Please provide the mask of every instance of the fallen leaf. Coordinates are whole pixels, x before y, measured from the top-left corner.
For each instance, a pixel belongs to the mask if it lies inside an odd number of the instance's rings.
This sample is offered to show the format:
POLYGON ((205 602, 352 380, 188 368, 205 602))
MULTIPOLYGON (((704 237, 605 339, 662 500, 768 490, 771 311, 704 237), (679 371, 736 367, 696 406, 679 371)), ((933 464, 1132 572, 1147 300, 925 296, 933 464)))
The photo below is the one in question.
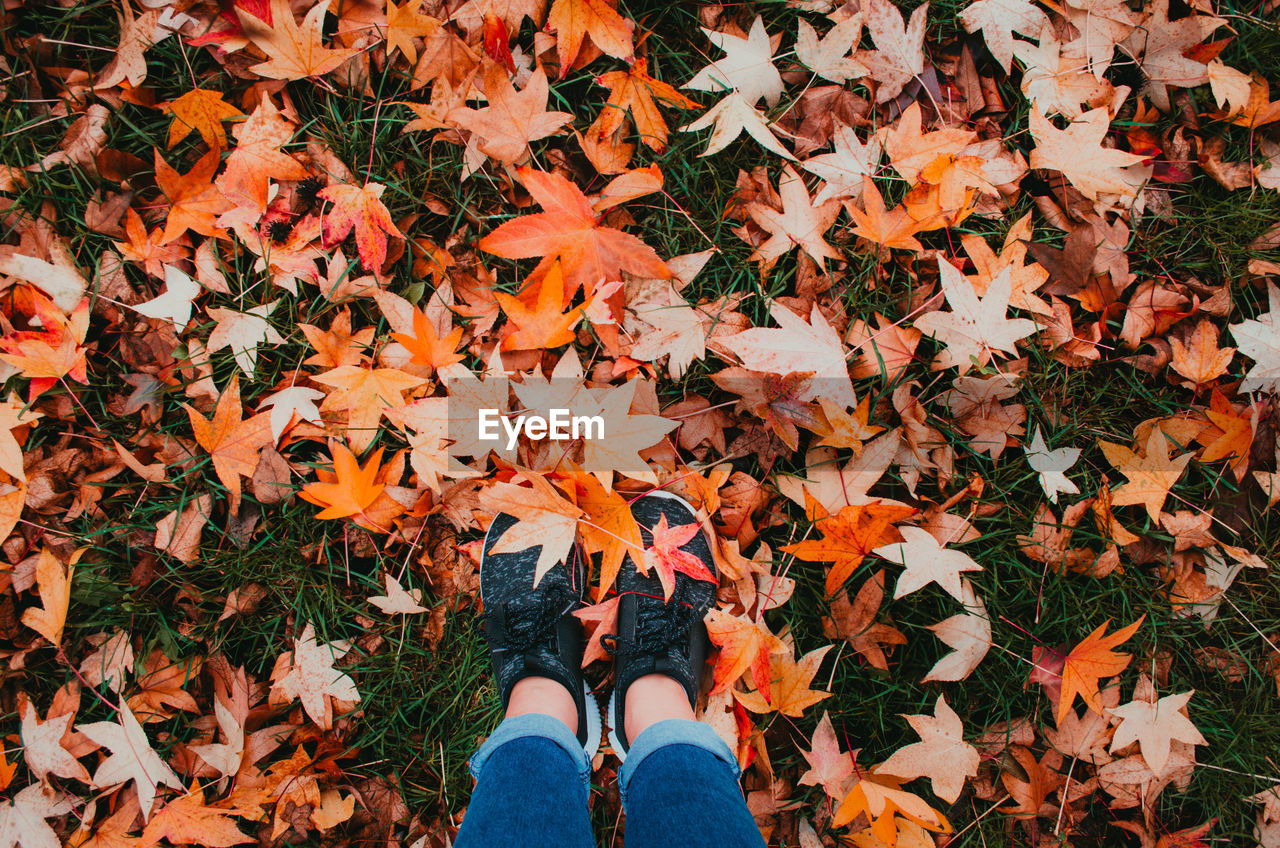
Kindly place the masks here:
POLYGON ((130 782, 134 782, 143 820, 148 821, 158 788, 163 784, 180 791, 186 789, 181 781, 151 746, 143 729, 127 705, 120 705, 115 722, 106 721, 76 726, 76 730, 98 745, 106 748, 112 753, 100 762, 92 777, 92 787, 100 789, 108 789, 130 782))
POLYGON ((968 778, 976 776, 980 762, 978 751, 964 740, 962 723, 959 717, 946 702, 944 695, 939 695, 933 715, 908 715, 904 716, 922 741, 898 749, 885 761, 876 767, 876 773, 893 775, 907 780, 928 776, 934 795, 953 804, 959 797, 968 778))
POLYGON ((914 592, 931 583, 936 583, 958 601, 966 602, 960 573, 983 570, 981 566, 965 553, 943 547, 928 531, 917 527, 904 526, 899 529, 904 538, 904 542, 882 545, 871 552, 885 559, 906 566, 896 584, 894 598, 898 599, 914 592))
POLYGON ((1098 690, 1098 683, 1101 678, 1115 676, 1127 667, 1131 659, 1129 654, 1120 653, 1112 650, 1132 636, 1145 619, 1145 615, 1131 624, 1109 635, 1104 636, 1109 620, 1092 632, 1065 655, 1061 675, 1061 692, 1055 708, 1055 724, 1060 723, 1074 703, 1075 698, 1078 693, 1092 711, 1101 713, 1103 708, 1098 690))
POLYGON ((308 621, 300 636, 295 638, 293 651, 281 655, 272 674, 271 695, 280 697, 285 704, 299 699, 306 714, 324 731, 332 728, 335 701, 348 703, 360 701, 360 696, 354 681, 346 674, 334 668, 334 663, 349 651, 349 645, 342 641, 322 643, 316 641, 313 625, 308 621))
POLYGON ((397 580, 388 573, 383 576, 387 595, 383 596, 372 596, 368 598, 369 602, 376 606, 385 614, 415 614, 429 611, 421 605, 422 591, 416 588, 406 591, 397 580))
POLYGON ((737 92, 747 107, 755 107, 762 98, 770 108, 777 104, 783 91, 783 81, 772 60, 773 49, 761 15, 756 15, 746 39, 724 32, 717 32, 703 28, 704 33, 710 41, 727 55, 701 69, 683 88, 710 92, 725 91, 737 92))

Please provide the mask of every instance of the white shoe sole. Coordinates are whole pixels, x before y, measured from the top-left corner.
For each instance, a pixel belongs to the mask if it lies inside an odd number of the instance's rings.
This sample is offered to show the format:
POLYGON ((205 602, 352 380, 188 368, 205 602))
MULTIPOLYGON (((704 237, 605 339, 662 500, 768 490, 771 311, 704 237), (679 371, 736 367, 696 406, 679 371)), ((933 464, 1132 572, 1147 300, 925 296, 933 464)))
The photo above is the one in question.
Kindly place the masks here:
POLYGON ((610 696, 608 707, 608 711, 610 730, 609 729, 608 739, 611 749, 618 758, 620 762, 625 762, 627 757, 627 753, 618 737, 614 724, 615 720, 616 690, 614 690, 610 696))

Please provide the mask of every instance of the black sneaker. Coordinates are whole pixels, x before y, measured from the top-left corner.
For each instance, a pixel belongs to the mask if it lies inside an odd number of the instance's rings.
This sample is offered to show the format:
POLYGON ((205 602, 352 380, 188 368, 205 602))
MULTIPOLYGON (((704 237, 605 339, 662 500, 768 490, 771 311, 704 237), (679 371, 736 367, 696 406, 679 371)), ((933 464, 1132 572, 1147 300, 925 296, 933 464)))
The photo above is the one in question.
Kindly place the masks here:
MULTIPOLYGON (((649 674, 665 674, 683 686, 692 706, 696 702, 702 669, 710 647, 703 618, 713 603, 719 580, 708 541, 701 528, 677 549, 697 560, 701 567, 691 571, 702 571, 713 580, 698 579, 683 571, 675 571, 673 596, 666 601, 663 586, 654 568, 647 575, 639 571, 628 553, 617 578, 617 590, 621 598, 618 608, 618 633, 605 644, 615 655, 615 683, 609 705, 610 745, 621 761, 625 759, 630 743, 625 734, 625 701, 628 688, 636 679, 649 674)), ((646 551, 653 545, 652 529, 660 526, 677 527, 699 522, 695 509, 681 497, 658 489, 636 500, 630 508, 639 525, 646 551)))
POLYGON ((517 519, 503 512, 494 518, 485 537, 480 568, 480 595, 485 610, 481 629, 489 646, 502 705, 506 709, 511 691, 519 680, 536 675, 561 682, 574 697, 578 712, 577 737, 588 757, 594 756, 601 740, 601 719, 598 704, 584 681, 581 665, 585 644, 581 622, 571 613, 581 605, 586 581, 579 558, 571 552, 569 562, 558 563, 545 573, 535 589, 534 584, 535 566, 542 547, 538 544, 518 552, 493 554, 489 551, 517 519))

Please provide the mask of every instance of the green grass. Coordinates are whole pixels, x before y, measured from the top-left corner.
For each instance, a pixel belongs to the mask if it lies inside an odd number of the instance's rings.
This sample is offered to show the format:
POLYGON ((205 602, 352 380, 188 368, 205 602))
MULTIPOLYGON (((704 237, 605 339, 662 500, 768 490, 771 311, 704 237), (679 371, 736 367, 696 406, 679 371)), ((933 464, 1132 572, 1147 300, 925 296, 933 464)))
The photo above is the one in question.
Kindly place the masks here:
MULTIPOLYGON (((358 645, 343 663, 363 693, 358 712, 339 728, 339 765, 350 778, 395 775, 408 807, 428 821, 460 812, 471 790, 465 759, 501 717, 483 643, 474 632, 471 604, 451 598, 440 643, 427 642, 424 619, 401 625, 373 615, 365 598, 381 591, 380 572, 407 572, 413 585, 427 585, 427 557, 442 559, 453 531, 435 517, 422 543, 384 552, 355 526, 315 520, 313 507, 298 500, 262 509, 251 538, 236 538, 219 520, 206 527, 202 557, 187 566, 155 553, 148 544, 157 520, 207 490, 225 504, 225 493, 202 457, 155 488, 125 474, 102 483, 101 511, 74 520, 66 529, 87 549, 79 566, 64 645, 69 656, 81 656, 87 636, 121 627, 172 657, 220 654, 261 681, 307 621, 326 639, 384 640, 374 652, 358 645), (219 622, 225 595, 252 582, 267 589, 257 612, 219 622)), ((1132 565, 1104 579, 1055 574, 1020 554, 1017 543, 1042 499, 1036 479, 1015 447, 995 462, 966 448, 936 399, 942 388, 922 366, 912 370, 933 423, 957 443, 955 481, 983 477, 981 538, 962 547, 985 567, 973 580, 992 615, 996 647, 967 682, 923 685, 917 681, 946 650, 925 627, 958 611, 937 592, 924 591, 882 609, 909 638, 886 673, 868 669, 847 650, 833 650, 818 676, 833 696, 800 720, 764 718, 775 771, 794 779, 805 766, 798 753, 824 709, 864 764, 878 762, 913 736, 899 714, 927 712, 942 692, 974 734, 982 725, 1026 716, 1047 723, 1047 702, 1037 686, 1024 687, 1034 647, 1075 643, 1108 617, 1119 627, 1145 614, 1147 624, 1128 645, 1139 668, 1159 651, 1172 657, 1167 693, 1195 689, 1191 716, 1208 741, 1187 791, 1165 790, 1152 816, 1170 831, 1217 817, 1214 838, 1239 845, 1250 837, 1255 808, 1240 801, 1280 776, 1272 752, 1280 749, 1275 683, 1264 673, 1270 649, 1258 634, 1280 632, 1280 577, 1252 569, 1241 574, 1213 626, 1173 616, 1152 565, 1132 565), (1195 658, 1205 648, 1223 648, 1245 659, 1245 677, 1233 684, 1195 658)), ((420 98, 399 75, 374 70, 370 98, 294 82, 286 88, 307 135, 327 144, 355 175, 385 184, 393 217, 417 213, 407 236, 472 242, 510 214, 503 179, 485 171, 460 184, 461 147, 400 131, 409 113, 395 101, 420 98), (427 194, 442 200, 449 214, 434 214, 422 203, 427 194)), ((767 161, 775 180, 781 163, 741 140, 716 157, 699 158, 706 137, 673 132, 670 148, 657 156, 640 147, 635 165, 657 163, 665 174, 665 192, 629 205, 641 236, 663 256, 719 248, 686 295, 692 300, 746 292, 741 311, 765 326, 769 298, 794 292, 794 257, 786 257, 763 279, 725 216, 738 172, 767 161)), ((1051 445, 1085 448, 1076 477, 1085 493, 1119 479, 1096 446, 1099 440, 1129 443, 1135 424, 1206 400, 1116 360, 1074 370, 1032 348, 1019 401, 1051 445)), ((1280 216, 1280 193, 1227 192, 1203 175, 1170 187, 1174 218, 1144 221, 1134 232, 1129 257, 1138 278, 1177 273, 1235 289, 1234 322, 1265 310, 1265 295, 1241 281, 1249 259, 1273 256, 1247 246, 1280 216)), ((45 215, 88 269, 113 240, 84 227, 85 204, 97 193, 122 187, 66 166, 32 174, 13 206, 31 215, 45 215)), ((100 68, 116 40, 111 2, 29 5, 13 35, 45 37, 89 46, 47 44, 46 65, 100 68)), ((1221 468, 1194 463, 1176 490, 1180 509, 1214 505, 1237 516, 1214 533, 1274 561, 1280 553, 1280 512, 1262 512, 1221 468)), ((684 3, 628 2, 627 10, 647 30, 651 73, 678 84, 692 76, 711 50, 696 31, 696 10, 684 3)), ((96 423, 77 435, 101 444, 138 438, 138 418, 113 412, 127 366, 123 339, 108 331, 97 334, 89 385, 75 392, 96 423)), ((196 136, 164 151, 169 118, 156 110, 125 103, 113 113, 108 145, 145 163, 132 185, 142 199, 156 196, 148 171, 154 147, 184 172, 200 149, 196 136)), ((296 323, 328 324, 336 309, 309 290, 302 298, 284 297, 271 320, 288 342, 262 355, 256 378, 243 386, 250 409, 310 353, 296 323)), ((768 618, 775 631, 789 627, 801 652, 827 644, 820 620, 827 610, 821 568, 779 555, 778 565, 799 581, 793 600, 768 618)), ((149 52, 150 86, 162 101, 199 85, 237 90, 206 52, 169 39, 149 52)), ((34 103, 12 103, 0 115, 0 162, 25 166, 56 146, 70 119, 45 119, 34 103)), ((851 282, 841 294, 852 318, 893 313, 914 282, 895 264, 874 290, 861 289, 875 260, 838 231, 832 241, 853 250, 851 282)), ((1280 34, 1233 0, 1225 2, 1238 34, 1221 58, 1235 67, 1273 72, 1280 34)), ((4 685, 3 722, 15 728, 14 693, 26 691, 42 708, 71 674, 50 651, 38 651, 4 685)), ((1013 821, 966 794, 948 814, 959 829, 982 817, 955 845, 1003 844, 1013 821)), ((553 85, 553 97, 586 123, 605 99, 591 67, 553 85)), ((717 393, 709 377, 721 364, 709 356, 680 385, 662 384, 663 398, 717 393)), ((1081 841, 1123 843, 1100 794, 1092 802, 1081 841)), ((181 387, 166 394, 158 431, 188 437, 181 387)), ((236 272, 248 306, 280 297, 245 261, 236 272)), ((1255 142, 1247 130, 1202 119, 1204 132, 1225 135, 1231 157, 1244 158, 1255 142)), ((595 803, 596 825, 612 841, 618 832, 616 790, 609 785, 595 803)), ((929 41, 954 33, 954 2, 931 5, 929 41)), ((762 536, 775 549, 802 534, 795 509, 762 536)), ((772 31, 794 32, 797 11, 762 1, 772 31)), ((396 268, 392 290, 422 294, 406 254, 396 268)), ((885 419, 891 388, 870 380, 857 383, 885 419)), ((532 266, 484 259, 506 286, 532 266)), ((214 355, 214 381, 225 386, 236 369, 228 350, 214 355)), ((374 306, 355 304, 356 326, 386 327, 374 306)), ((973 218, 964 225, 998 243, 1005 225, 973 218)), ((87 696, 78 721, 107 720, 110 710, 87 696)), ((60 428, 37 428, 26 448, 56 445, 60 428)), ((1086 516, 1076 543, 1100 547, 1103 542, 1086 516)), ((1122 513, 1134 531, 1159 535, 1136 510, 1122 513)), ((545 165, 560 139, 535 143, 535 160, 545 165)), ((822 802, 820 789, 796 787, 808 810, 822 802)), ((323 461, 315 445, 292 449, 294 460, 323 461)), ((157 284, 128 267, 130 282, 154 295, 157 284)), ((945 494, 923 480, 918 492, 941 501, 945 494)), ((181 718, 164 726, 181 739, 188 721, 181 718)), ((693 115, 664 110, 674 129, 693 115)), ((736 464, 756 476, 765 471, 749 458, 736 464)), ((1012 133, 1026 126, 1024 113, 1011 118, 1012 133)), ((234 305, 235 298, 213 297, 211 305, 234 305)), ((1036 238, 1061 238, 1041 225, 1036 238)), ((800 456, 778 468, 800 470, 800 456)), ((1136 676, 1123 676, 1125 695, 1136 676)))

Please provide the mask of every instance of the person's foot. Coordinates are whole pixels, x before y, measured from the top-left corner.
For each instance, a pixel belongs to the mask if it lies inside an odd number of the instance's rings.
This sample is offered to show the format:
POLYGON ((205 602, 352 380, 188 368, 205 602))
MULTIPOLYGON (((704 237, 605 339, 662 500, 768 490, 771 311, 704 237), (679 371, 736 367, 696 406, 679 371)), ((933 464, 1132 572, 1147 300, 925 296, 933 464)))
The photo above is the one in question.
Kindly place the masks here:
MULTIPOLYGON (((668 551, 668 561, 676 560, 668 578, 674 582, 672 596, 666 599, 657 563, 651 566, 648 574, 639 572, 629 553, 618 576, 618 632, 607 642, 615 656, 615 684, 609 706, 610 744, 615 753, 624 761, 632 740, 648 725, 667 718, 692 718, 703 665, 710 648, 703 617, 713 603, 718 582, 710 546, 700 526, 687 540, 668 551)), ((666 534, 669 529, 699 524, 696 512, 688 502, 673 494, 658 490, 636 500, 630 508, 640 527, 646 551, 654 549, 654 528, 662 535, 669 535, 678 540, 684 533, 666 534)))
POLYGON ((500 514, 492 521, 483 543, 480 570, 480 591, 484 612, 481 630, 489 645, 502 705, 508 716, 536 712, 558 717, 575 732, 589 758, 599 746, 601 731, 600 711, 584 680, 580 666, 585 646, 581 622, 571 613, 581 605, 586 579, 579 559, 571 552, 569 562, 556 563, 534 587, 535 566, 542 547, 538 545, 512 553, 491 553, 493 547, 517 521, 512 515, 500 514))

